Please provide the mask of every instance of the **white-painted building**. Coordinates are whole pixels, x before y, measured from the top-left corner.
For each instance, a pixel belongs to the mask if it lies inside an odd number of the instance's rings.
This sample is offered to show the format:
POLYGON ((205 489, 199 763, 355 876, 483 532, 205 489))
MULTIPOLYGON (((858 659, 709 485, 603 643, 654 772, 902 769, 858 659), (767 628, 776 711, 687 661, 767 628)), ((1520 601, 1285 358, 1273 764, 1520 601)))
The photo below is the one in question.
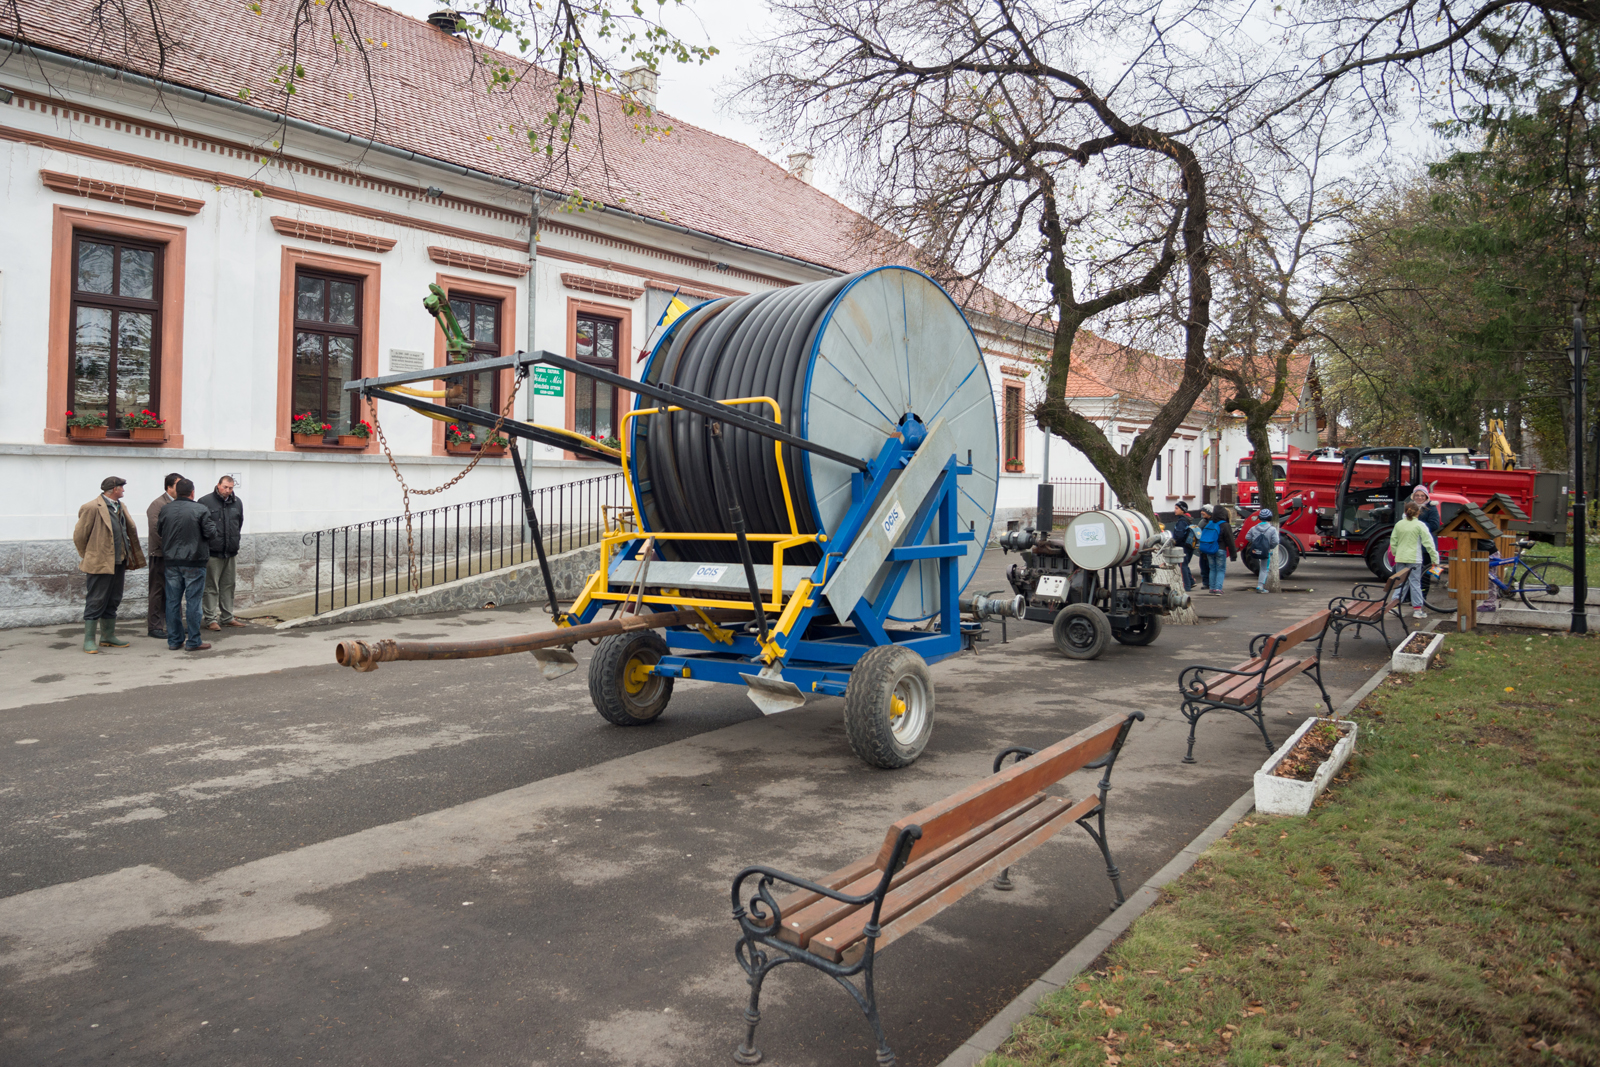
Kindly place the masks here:
MULTIPOLYGON (((261 19, 215 0, 190 5, 192 46, 168 56, 160 85, 148 39, 123 52, 84 30, 89 4, 28 5, 30 45, 0 68, 0 484, 0 626, 70 621, 81 608, 82 583, 70 538, 77 511, 109 473, 125 477, 139 526, 167 471, 182 472, 206 493, 222 474, 234 476, 247 513, 239 592, 245 604, 303 591, 309 582, 307 532, 400 514, 402 494, 377 439, 347 446, 335 436, 371 414, 350 408, 343 380, 444 364, 443 336, 421 305, 431 283, 446 289, 484 357, 543 348, 636 376, 654 324, 674 292, 689 302, 786 286, 879 264, 857 241, 860 217, 754 150, 689 126, 642 139, 610 99, 605 160, 593 152, 578 171, 585 195, 605 205, 569 211, 525 143, 496 144, 492 133, 540 111, 525 98, 488 96, 471 83, 468 45, 438 28, 356 0, 374 41, 372 93, 343 66, 311 53, 288 121, 241 101, 270 84, 287 5, 266 4, 261 19), (148 408, 166 421, 164 439, 136 441, 120 418, 148 408), (109 413, 106 438, 78 439, 67 428, 67 411, 109 413), (325 438, 296 441, 290 420, 309 410, 332 427, 325 438)), ((525 384, 514 405, 522 418, 608 436, 630 397, 570 380, 525 384)), ((387 404, 377 413, 400 474, 416 489, 445 483, 465 462, 446 452, 443 425, 387 404)), ((514 493, 510 461, 489 458, 455 487, 412 504, 415 509, 514 493)), ((538 444, 527 453, 535 488, 615 471, 538 444)), ((974 314, 998 394, 1010 348, 974 314)), ((481 407, 505 403, 514 377, 475 382, 481 407)), ((132 576, 124 616, 142 611, 143 577, 132 576)))

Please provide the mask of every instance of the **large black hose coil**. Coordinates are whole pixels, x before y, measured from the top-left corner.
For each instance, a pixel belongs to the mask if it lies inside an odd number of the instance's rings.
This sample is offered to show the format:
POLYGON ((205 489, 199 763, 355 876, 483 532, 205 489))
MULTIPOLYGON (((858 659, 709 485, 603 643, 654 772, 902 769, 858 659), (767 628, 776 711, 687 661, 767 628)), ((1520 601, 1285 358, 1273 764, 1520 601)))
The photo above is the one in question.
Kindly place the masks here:
MULTIPOLYGON (((748 296, 707 301, 680 317, 657 343, 643 375, 647 381, 672 384, 716 400, 767 395, 779 402, 786 430, 870 461, 907 419, 918 418, 928 427, 943 416, 954 430, 962 463, 970 456, 975 474, 961 478, 960 515, 977 540, 959 568, 964 588, 991 528, 998 480, 998 441, 993 390, 976 339, 960 310, 934 281, 914 270, 892 267, 748 296)), ((636 498, 648 531, 731 533, 724 487, 705 416, 682 411, 631 419, 629 450, 636 498)), ((726 425, 724 445, 737 498, 751 533, 788 533, 789 519, 771 439, 726 425)), ((849 507, 852 469, 796 448, 784 448, 783 457, 799 533, 831 532, 849 507)), ((923 618, 933 611, 934 566, 922 562, 896 602, 896 617, 923 618)), ((732 542, 666 542, 657 543, 664 557, 715 563, 737 562, 732 542)), ((785 563, 813 565, 821 558, 817 547, 786 552, 785 563)), ((767 405, 744 405, 748 413, 771 419, 767 405)), ((755 544, 757 562, 771 562, 767 546, 755 544)), ((656 402, 641 400, 635 407, 656 407, 656 402)))

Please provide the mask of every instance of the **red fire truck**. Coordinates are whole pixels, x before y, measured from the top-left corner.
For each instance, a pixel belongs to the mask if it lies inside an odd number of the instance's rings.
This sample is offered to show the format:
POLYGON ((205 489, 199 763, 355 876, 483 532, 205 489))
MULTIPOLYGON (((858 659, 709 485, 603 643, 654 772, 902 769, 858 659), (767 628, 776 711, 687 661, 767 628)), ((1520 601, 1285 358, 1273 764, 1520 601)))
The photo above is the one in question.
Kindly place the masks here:
MULTIPOLYGON (((1273 456, 1284 552, 1279 574, 1287 577, 1306 555, 1361 557, 1376 576, 1385 578, 1391 570, 1385 561, 1391 528, 1403 513, 1404 503, 1417 485, 1427 486, 1445 523, 1466 503, 1481 505, 1498 492, 1509 498, 1530 518, 1529 531, 1561 544, 1565 542, 1566 512, 1561 475, 1527 470, 1493 471, 1451 461, 1459 456, 1427 453, 1416 447, 1358 448, 1338 454, 1326 449, 1308 454, 1291 447, 1287 454, 1273 456)), ((1257 487, 1248 457, 1238 468, 1237 496, 1246 534, 1256 522, 1257 487)), ((1440 549, 1454 547, 1447 537, 1440 549)), ((1257 564, 1251 558, 1247 564, 1254 573, 1257 564)))

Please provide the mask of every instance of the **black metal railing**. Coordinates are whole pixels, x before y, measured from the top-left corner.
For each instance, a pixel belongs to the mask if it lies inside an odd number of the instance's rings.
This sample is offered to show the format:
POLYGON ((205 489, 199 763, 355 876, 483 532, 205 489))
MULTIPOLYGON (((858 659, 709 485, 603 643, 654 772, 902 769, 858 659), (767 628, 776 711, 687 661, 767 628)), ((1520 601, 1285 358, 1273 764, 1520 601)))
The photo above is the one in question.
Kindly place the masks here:
MULTIPOLYGON (((408 591, 413 572, 423 588, 534 560, 536 556, 521 494, 506 495, 411 513, 410 553, 404 515, 307 533, 302 542, 315 550, 313 615, 408 591)), ((547 554, 554 555, 595 543, 629 503, 621 472, 536 490, 531 495, 547 554)))

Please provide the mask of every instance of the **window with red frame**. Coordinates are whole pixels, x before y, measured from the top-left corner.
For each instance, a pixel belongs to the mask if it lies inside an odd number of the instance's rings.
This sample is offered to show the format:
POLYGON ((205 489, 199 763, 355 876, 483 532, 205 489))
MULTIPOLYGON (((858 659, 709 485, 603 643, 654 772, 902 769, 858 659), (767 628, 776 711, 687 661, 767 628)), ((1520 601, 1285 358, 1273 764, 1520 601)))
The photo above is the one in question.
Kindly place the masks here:
POLYGON ((70 409, 80 414, 105 414, 109 436, 127 436, 122 418, 156 406, 160 385, 161 290, 164 246, 76 230, 73 235, 73 259, 69 387, 70 409))

